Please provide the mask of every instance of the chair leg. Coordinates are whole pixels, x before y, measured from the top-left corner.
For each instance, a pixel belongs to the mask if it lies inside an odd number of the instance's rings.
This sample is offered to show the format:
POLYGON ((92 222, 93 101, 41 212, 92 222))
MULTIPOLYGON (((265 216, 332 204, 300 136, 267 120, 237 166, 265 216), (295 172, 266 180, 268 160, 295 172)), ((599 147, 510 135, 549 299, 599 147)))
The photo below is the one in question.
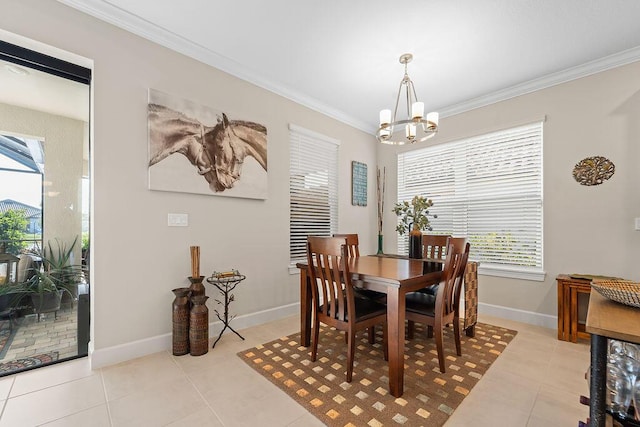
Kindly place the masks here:
POLYGON ((355 331, 349 329, 348 333, 347 356, 347 381, 349 384, 352 380, 353 368, 354 364, 355 342, 355 331))
POLYGON ((445 364, 443 346, 443 331, 442 327, 436 327, 435 336, 438 358, 439 362, 439 366, 441 373, 445 373, 445 364))
POLYGON ((411 320, 408 320, 407 325, 407 339, 411 340, 414 338, 415 328, 415 322, 411 320))
POLYGON ((433 327, 431 326, 427 326, 427 338, 433 338, 434 334, 433 336, 433 327))
POLYGON ((368 328, 368 336, 369 344, 375 344, 375 326, 372 326, 368 328))
POLYGON ((454 318, 453 324, 454 330, 454 335, 456 350, 456 354, 461 357, 461 350, 460 319, 458 318, 454 318))
POLYGON ((384 360, 388 362, 389 357, 388 356, 388 340, 387 325, 386 322, 383 326, 383 348, 384 360))
POLYGON ((316 319, 314 319, 313 331, 312 338, 312 348, 311 361, 315 363, 317 356, 318 345, 319 335, 319 321, 316 319))

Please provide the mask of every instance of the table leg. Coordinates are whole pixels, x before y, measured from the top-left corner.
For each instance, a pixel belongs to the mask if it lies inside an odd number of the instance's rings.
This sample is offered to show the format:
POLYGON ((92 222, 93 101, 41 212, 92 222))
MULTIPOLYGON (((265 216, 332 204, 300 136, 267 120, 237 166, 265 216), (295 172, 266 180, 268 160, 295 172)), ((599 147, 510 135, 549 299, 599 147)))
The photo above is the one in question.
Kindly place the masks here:
POLYGON ((557 304, 558 310, 557 308, 558 332, 557 330, 558 336, 558 340, 564 340, 564 298, 564 294, 562 281, 559 280, 557 286, 557 298, 558 302, 557 304))
POLYGON ((563 286, 563 296, 564 300, 563 305, 564 303, 563 310, 563 320, 564 324, 563 327, 564 341, 570 341, 570 288, 568 284, 563 286))
POLYGON ((605 410, 606 404, 606 374, 607 352, 607 338, 603 336, 591 334, 591 356, 590 389, 590 426, 595 427, 604 427, 606 416, 605 410))
POLYGON ((569 308, 570 324, 570 337, 569 341, 576 343, 577 341, 577 336, 578 314, 578 300, 577 296, 578 294, 576 286, 570 286, 570 304, 569 308))
POLYGON ((300 346, 310 347, 311 331, 311 311, 312 307, 311 296, 311 290, 309 280, 306 269, 301 269, 300 274, 300 325, 301 329, 300 346))
POLYGON ((399 288, 391 288, 387 295, 387 317, 389 356, 389 389, 391 394, 395 397, 401 397, 403 393, 404 365, 405 320, 405 297, 399 288))

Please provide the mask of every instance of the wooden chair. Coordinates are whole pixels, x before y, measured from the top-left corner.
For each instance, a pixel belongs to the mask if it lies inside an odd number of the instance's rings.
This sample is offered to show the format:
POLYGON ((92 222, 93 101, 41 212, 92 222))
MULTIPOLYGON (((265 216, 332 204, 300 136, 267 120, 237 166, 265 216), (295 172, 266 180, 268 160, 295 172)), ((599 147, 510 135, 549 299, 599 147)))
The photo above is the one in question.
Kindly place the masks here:
POLYGON ((438 259, 444 260, 446 255, 447 241, 452 236, 448 235, 436 235, 424 234, 422 238, 423 250, 423 258, 438 259))
POLYGON ((346 239, 347 248, 349 257, 360 257, 359 246, 359 239, 357 233, 352 233, 350 234, 333 234, 333 237, 337 237, 346 239))
POLYGON ((388 361, 386 327, 386 306, 370 299, 356 298, 348 265, 349 256, 345 239, 341 238, 313 237, 309 236, 307 240, 308 273, 312 284, 313 318, 312 351, 311 360, 316 362, 318 347, 320 322, 347 333, 347 382, 351 382, 353 370, 356 332, 380 324, 384 325, 383 339, 384 357, 388 361))
POLYGON ((435 296, 418 292, 406 294, 406 317, 409 321, 408 339, 412 339, 414 334, 412 321, 426 324, 431 331, 435 331, 435 336, 440 372, 445 373, 445 367, 443 345, 443 328, 453 322, 456 355, 461 356, 460 326, 459 305, 463 279, 469 252, 469 244, 466 243, 463 251, 456 251, 454 243, 448 246, 443 276, 435 296))

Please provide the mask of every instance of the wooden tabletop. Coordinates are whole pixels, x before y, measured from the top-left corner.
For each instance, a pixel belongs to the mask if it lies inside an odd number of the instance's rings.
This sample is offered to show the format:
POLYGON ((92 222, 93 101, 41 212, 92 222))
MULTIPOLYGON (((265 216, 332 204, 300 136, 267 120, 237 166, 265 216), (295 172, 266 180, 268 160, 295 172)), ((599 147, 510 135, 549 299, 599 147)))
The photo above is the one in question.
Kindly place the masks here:
POLYGON ((640 344, 640 309, 615 302, 604 297, 597 292, 591 292, 586 323, 586 331, 593 334, 640 344))

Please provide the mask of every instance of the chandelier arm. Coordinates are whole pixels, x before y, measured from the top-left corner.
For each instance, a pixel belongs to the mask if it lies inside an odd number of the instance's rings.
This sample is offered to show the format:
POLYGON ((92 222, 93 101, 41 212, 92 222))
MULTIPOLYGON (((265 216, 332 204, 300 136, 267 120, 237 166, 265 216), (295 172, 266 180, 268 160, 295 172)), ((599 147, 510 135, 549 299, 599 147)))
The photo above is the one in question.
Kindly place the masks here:
POLYGON ((398 108, 399 104, 400 94, 401 96, 402 88, 404 83, 404 79, 400 84, 397 96, 395 107, 390 126, 390 130, 392 134, 394 131, 393 125, 394 125, 396 121, 398 108))

